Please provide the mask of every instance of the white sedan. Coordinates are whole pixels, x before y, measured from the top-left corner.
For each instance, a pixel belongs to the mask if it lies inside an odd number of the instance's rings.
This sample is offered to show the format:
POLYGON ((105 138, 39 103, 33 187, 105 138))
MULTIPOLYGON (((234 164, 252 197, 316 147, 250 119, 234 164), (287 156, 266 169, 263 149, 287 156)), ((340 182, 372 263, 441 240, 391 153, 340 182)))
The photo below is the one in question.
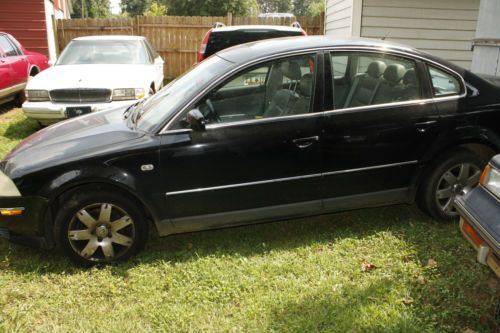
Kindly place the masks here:
POLYGON ((163 85, 163 71, 164 61, 154 50, 146 38, 137 36, 87 36, 73 39, 64 50, 55 65, 39 74, 30 81, 26 88, 27 101, 23 105, 23 110, 27 117, 35 119, 43 125, 47 125, 61 120, 114 107, 130 105, 158 91, 163 85))

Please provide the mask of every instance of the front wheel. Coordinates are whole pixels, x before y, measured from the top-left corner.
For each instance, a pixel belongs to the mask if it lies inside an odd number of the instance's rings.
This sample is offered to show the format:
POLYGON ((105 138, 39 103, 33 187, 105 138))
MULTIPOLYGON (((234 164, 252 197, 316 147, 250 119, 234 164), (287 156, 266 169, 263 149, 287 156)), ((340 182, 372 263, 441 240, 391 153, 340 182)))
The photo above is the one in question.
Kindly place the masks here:
POLYGON ((85 266, 91 266, 97 264, 102 264, 125 260, 139 251, 145 243, 147 230, 145 221, 136 204, 120 194, 101 190, 92 191, 87 189, 82 191, 76 191, 66 200, 62 204, 55 223, 59 226, 59 239, 63 249, 74 261, 85 266))
POLYGON ((457 219, 458 213, 454 205, 454 200, 456 196, 464 194, 474 188, 478 183, 483 169, 486 163, 480 159, 477 155, 466 149, 456 149, 446 154, 432 165, 430 171, 425 178, 417 199, 421 208, 435 219, 443 221, 452 221, 457 219))

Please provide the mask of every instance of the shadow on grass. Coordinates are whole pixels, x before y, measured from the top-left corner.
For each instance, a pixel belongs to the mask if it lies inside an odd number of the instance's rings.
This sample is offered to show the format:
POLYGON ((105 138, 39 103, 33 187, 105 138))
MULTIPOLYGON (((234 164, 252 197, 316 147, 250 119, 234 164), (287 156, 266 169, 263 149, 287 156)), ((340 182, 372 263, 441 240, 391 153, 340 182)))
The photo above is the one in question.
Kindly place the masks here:
POLYGON ((429 331, 419 322, 418 317, 410 306, 406 306, 402 304, 395 304, 388 299, 387 295, 391 293, 393 283, 391 279, 381 277, 367 286, 351 286, 341 288, 339 295, 326 292, 310 295, 286 304, 280 304, 270 311, 268 321, 270 325, 266 331, 299 333, 308 332, 407 332, 422 332, 429 331), (380 311, 381 307, 385 310, 380 311))
MULTIPOLYGON (((140 265, 161 265, 167 263, 173 264, 194 261, 207 257, 241 256, 246 257, 265 255, 270 252, 318 245, 322 247, 328 247, 343 239, 364 240, 386 231, 408 244, 414 251, 415 255, 408 259, 422 266, 417 276, 404 276, 412 304, 408 305, 411 309, 403 311, 410 317, 397 317, 386 323, 383 317, 380 322, 360 323, 361 331, 403 331, 414 332, 413 328, 427 327, 419 331, 453 331, 460 327, 474 328, 481 331, 486 329, 479 319, 483 315, 494 319, 494 299, 500 299, 500 291, 488 289, 487 282, 490 272, 476 263, 474 252, 463 239, 456 225, 442 224, 429 219, 412 206, 401 206, 368 209, 241 227, 170 236, 151 240, 140 254, 126 262, 109 267, 110 272, 116 276, 127 277, 130 270, 140 265), (434 266, 425 267, 430 259, 438 263, 434 266)), ((359 311, 374 304, 373 299, 382 299, 395 283, 393 275, 379 277, 378 284, 363 288, 357 286, 345 291, 346 299, 329 299, 321 294, 315 295, 305 295, 304 299, 268 310, 273 323, 269 330, 297 332, 328 331, 341 331, 345 328, 353 327, 359 311)), ((70 263, 62 253, 54 251, 42 251, 0 242, 0 269, 13 271, 19 274, 79 274, 84 270, 70 263)))
POLYGON ((8 112, 17 107, 15 101, 11 101, 4 103, 0 103, 0 115, 4 113, 8 112))
MULTIPOLYGON (((297 248, 316 243, 332 244, 337 240, 345 238, 362 239, 383 231, 390 230, 394 232, 403 234, 410 220, 418 220, 420 224, 428 224, 439 228, 441 225, 426 218, 416 208, 409 206, 394 206, 389 207, 359 210, 355 211, 259 224, 222 229, 175 235, 162 238, 152 237, 141 253, 125 262, 116 264, 110 267, 116 274, 123 275, 125 271, 134 267, 138 264, 146 264, 158 262, 168 262, 175 263, 192 261, 205 256, 224 256, 231 255, 248 256, 261 255, 269 252, 297 248)), ((8 243, 4 241, 0 245, 0 258, 7 255, 10 259, 8 263, 10 269, 22 272, 34 271, 51 273, 64 272, 77 272, 84 270, 72 264, 59 251, 46 251, 8 243)))
POLYGON ((35 120, 25 118, 27 119, 18 120, 9 124, 5 131, 3 136, 9 139, 14 140, 21 140, 25 138, 35 132, 41 128, 39 124, 35 120))

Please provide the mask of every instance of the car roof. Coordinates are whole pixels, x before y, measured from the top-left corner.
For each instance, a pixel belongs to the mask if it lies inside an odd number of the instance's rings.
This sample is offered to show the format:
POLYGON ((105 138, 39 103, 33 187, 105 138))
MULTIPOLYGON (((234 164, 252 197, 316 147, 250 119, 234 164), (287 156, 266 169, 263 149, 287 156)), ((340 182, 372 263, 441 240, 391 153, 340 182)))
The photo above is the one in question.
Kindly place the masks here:
POLYGON ((329 36, 300 36, 296 37, 287 37, 263 40, 238 45, 219 51, 217 55, 226 60, 235 63, 247 62, 267 56, 277 55, 292 52, 311 49, 343 48, 364 49, 369 48, 383 51, 393 51, 402 52, 410 55, 416 57, 424 58, 441 64, 456 71, 463 72, 462 68, 445 60, 438 58, 409 46, 385 40, 379 40, 363 38, 340 39, 329 36))
POLYGON ((74 38, 73 40, 143 40, 146 38, 142 36, 117 35, 101 35, 99 36, 87 36, 74 38))
POLYGON ((221 32, 241 30, 255 30, 280 31, 285 31, 302 32, 301 28, 292 27, 288 26, 270 25, 237 25, 235 26, 226 26, 214 28, 211 30, 214 32, 221 32))

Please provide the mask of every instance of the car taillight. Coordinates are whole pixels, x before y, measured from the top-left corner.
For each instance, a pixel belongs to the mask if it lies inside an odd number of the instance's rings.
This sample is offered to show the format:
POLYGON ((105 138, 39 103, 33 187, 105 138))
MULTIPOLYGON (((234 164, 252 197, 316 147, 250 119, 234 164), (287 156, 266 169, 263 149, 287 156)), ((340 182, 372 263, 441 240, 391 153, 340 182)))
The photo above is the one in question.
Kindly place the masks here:
POLYGON ((495 168, 490 166, 491 165, 487 165, 482 174, 480 178, 480 184, 491 192, 491 193, 500 198, 500 171, 495 168))
POLYGON ((200 49, 197 55, 197 61, 198 63, 204 60, 205 56, 206 49, 209 38, 212 31, 212 29, 210 29, 204 36, 201 42, 200 49))

